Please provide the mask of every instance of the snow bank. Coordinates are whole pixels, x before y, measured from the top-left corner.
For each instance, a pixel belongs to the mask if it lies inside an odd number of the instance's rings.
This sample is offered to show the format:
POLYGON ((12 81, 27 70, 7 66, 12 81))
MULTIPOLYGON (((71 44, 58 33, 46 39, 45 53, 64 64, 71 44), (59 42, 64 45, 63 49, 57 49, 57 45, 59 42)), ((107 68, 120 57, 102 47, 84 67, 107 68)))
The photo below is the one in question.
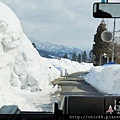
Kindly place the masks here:
MULTIPOLYGON (((18 55, 16 59, 16 61, 14 67, 14 74, 12 79, 17 78, 14 76, 18 76, 17 77, 21 82, 22 83, 21 86, 22 89, 30 88, 32 92, 33 91, 37 91, 42 90, 49 86, 52 80, 59 77, 60 76, 60 72, 56 69, 49 63, 48 59, 44 58, 43 59, 32 45, 28 38, 24 35, 23 36, 22 40, 23 38, 22 44, 20 44, 18 51, 18 55), (51 71, 49 67, 49 66, 51 66, 51 71)), ((16 84, 16 82, 14 82, 19 80, 14 80, 15 81, 11 84, 17 85, 16 84)))
POLYGON ((24 93, 25 90, 33 92, 40 91, 44 91, 44 89, 47 89, 47 94, 51 92, 56 90, 57 89, 50 85, 50 81, 60 76, 60 72, 56 69, 52 67, 52 70, 50 74, 49 70, 49 61, 46 58, 46 63, 43 60, 43 59, 32 45, 28 38, 25 36, 22 30, 20 23, 18 19, 11 9, 4 4, 0 2, 0 53, 1 51, 0 58, 0 100, 1 98, 0 106, 6 105, 13 104, 19 105, 20 109, 23 110, 36 110, 35 106, 31 105, 31 106, 27 104, 26 99, 27 101, 26 96, 24 93), (54 77, 49 77, 53 74, 55 74, 54 77), (20 93, 25 95, 21 97, 20 93), (14 87, 18 88, 16 89, 12 88, 14 87), (48 63, 48 66, 45 64, 48 63), (18 94, 19 91, 19 96, 18 94))
POLYGON ((101 66, 93 67, 90 71, 90 73, 85 76, 86 82, 90 83, 91 85, 100 91, 104 93, 113 94, 120 94, 120 65, 119 65, 113 64, 115 65, 111 65, 101 66))
POLYGON ((42 98, 43 94, 46 99, 45 95, 49 96, 50 98, 50 94, 56 92, 54 91, 58 90, 58 86, 57 85, 53 87, 53 85, 51 85, 51 81, 64 75, 69 74, 76 72, 90 69, 91 65, 86 65, 85 63, 79 64, 80 63, 69 61, 71 60, 61 59, 60 61, 56 60, 51 60, 46 58, 42 58, 37 51, 33 46, 30 41, 27 37, 23 32, 19 21, 15 14, 12 11, 12 10, 2 3, 0 1, 0 106, 7 105, 18 105, 21 110, 40 110, 42 109, 36 107, 39 106, 35 104, 36 100, 37 102, 41 100, 44 103, 38 103, 40 104, 44 104, 45 99, 42 98), (88 66, 90 67, 85 67, 88 66))
POLYGON ((14 13, 5 5, 2 3, 0 3, 0 106, 6 105, 13 104, 19 105, 20 108, 24 110, 27 109, 31 109, 31 107, 27 105, 25 99, 22 98, 12 90, 10 85, 11 75, 18 51, 18 47, 20 44, 22 40, 21 38, 22 34, 22 30, 20 26, 20 23, 18 19, 14 13))
POLYGON ((86 72, 90 70, 93 65, 92 63, 83 63, 85 62, 80 63, 73 61, 72 61, 68 59, 61 58, 60 60, 56 59, 50 59, 48 60, 52 63, 50 64, 54 64, 52 65, 57 68, 61 73, 61 76, 64 76, 72 73, 79 72, 86 72))

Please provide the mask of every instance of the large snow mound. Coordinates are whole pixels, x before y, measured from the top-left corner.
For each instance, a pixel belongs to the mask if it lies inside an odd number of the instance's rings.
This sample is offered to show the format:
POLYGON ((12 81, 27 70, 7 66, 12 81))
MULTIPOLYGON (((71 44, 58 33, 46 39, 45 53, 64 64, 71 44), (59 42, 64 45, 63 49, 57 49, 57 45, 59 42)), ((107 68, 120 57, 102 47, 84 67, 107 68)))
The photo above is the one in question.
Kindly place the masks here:
MULTIPOLYGON (((21 94, 23 92, 24 94, 24 90, 28 90, 32 92, 39 91, 40 91, 47 88, 52 89, 52 85, 50 88, 50 81, 60 76, 60 71, 56 70, 58 69, 53 68, 51 68, 55 70, 51 71, 51 74, 55 74, 54 78, 50 78, 49 67, 43 61, 43 59, 32 45, 28 38, 25 36, 22 30, 19 19, 16 16, 12 10, 4 4, 0 2, 0 53, 1 51, 0 58, 0 100, 1 98, 0 106, 11 104, 14 104, 19 105, 20 109, 25 110, 34 110, 33 106, 27 105, 27 103, 25 99, 19 95, 18 95, 17 91, 21 90, 21 94), (18 88, 14 91, 13 87, 17 87, 18 88), (20 89, 25 89, 23 90, 20 89)), ((45 60, 49 63, 48 59, 45 60)))
POLYGON ((92 70, 91 68, 90 73, 85 76, 86 82, 90 83, 91 85, 100 91, 104 93, 111 94, 120 94, 120 65, 116 64, 112 65, 108 65, 102 66, 92 67, 92 70))
POLYGON ((64 71, 68 74, 75 72, 86 70, 90 69, 91 65, 83 63, 81 64, 64 59, 58 62, 58 60, 50 60, 46 58, 41 57, 37 51, 33 46, 30 41, 27 37, 23 32, 19 20, 11 9, 4 4, 0 2, 0 55, 0 106, 7 105, 18 105, 21 110, 42 110, 39 108, 37 108, 39 102, 39 104, 43 104, 46 100, 42 98, 46 98, 50 97, 49 95, 53 93, 57 90, 58 90, 58 86, 57 85, 53 87, 53 85, 51 85, 51 81, 56 80, 54 79, 58 78, 63 75, 66 75, 64 71))
POLYGON ((0 53, 0 88, 0 106, 5 105, 11 104, 15 104, 19 105, 21 109, 30 109, 31 107, 27 105, 25 100, 15 93, 10 87, 11 75, 13 71, 13 67, 16 60, 16 57, 18 53, 18 47, 20 44, 22 40, 22 30, 20 26, 20 23, 18 19, 14 13, 8 7, 2 3, 0 3, 0 53))

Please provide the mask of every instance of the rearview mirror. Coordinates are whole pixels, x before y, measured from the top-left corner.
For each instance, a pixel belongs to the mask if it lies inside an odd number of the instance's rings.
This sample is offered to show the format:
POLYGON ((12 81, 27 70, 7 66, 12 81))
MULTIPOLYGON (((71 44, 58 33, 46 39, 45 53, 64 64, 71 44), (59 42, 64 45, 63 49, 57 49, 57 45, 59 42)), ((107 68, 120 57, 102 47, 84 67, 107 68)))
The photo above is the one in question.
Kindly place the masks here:
POLYGON ((120 3, 97 3, 99 2, 93 4, 93 17, 96 18, 120 18, 120 3))

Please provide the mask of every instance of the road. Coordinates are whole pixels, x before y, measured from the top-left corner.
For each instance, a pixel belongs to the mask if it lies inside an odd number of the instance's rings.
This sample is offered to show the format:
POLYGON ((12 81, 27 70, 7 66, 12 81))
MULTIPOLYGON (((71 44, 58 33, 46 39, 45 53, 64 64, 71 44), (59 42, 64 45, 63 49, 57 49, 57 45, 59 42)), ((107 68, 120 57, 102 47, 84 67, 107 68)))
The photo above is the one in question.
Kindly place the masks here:
POLYGON ((77 73, 76 73, 69 75, 68 76, 57 79, 54 81, 53 80, 53 84, 57 84, 62 87, 60 88, 62 89, 61 91, 57 91, 55 94, 55 95, 60 94, 60 99, 58 103, 59 103, 59 107, 64 96, 75 95, 97 95, 99 96, 104 94, 102 93, 101 93, 91 86, 90 84, 86 83, 84 78, 82 77, 88 73, 86 72, 79 72, 77 73))
POLYGON ((61 107, 61 103, 63 99, 65 96, 74 95, 96 95, 94 94, 98 95, 102 95, 102 93, 98 92, 95 88, 91 87, 92 86, 84 81, 86 80, 82 77, 88 73, 86 72, 78 72, 80 73, 76 73, 57 79, 52 82, 52 83, 56 85, 61 86, 61 91, 57 91, 56 93, 51 95, 51 97, 49 96, 39 94, 41 95, 39 95, 37 94, 33 96, 32 95, 28 95, 27 100, 28 102, 29 100, 28 104, 35 106, 38 109, 47 112, 52 112, 53 110, 53 105, 56 101, 58 104, 59 110, 61 107), (43 103, 44 100, 44 105, 43 103))

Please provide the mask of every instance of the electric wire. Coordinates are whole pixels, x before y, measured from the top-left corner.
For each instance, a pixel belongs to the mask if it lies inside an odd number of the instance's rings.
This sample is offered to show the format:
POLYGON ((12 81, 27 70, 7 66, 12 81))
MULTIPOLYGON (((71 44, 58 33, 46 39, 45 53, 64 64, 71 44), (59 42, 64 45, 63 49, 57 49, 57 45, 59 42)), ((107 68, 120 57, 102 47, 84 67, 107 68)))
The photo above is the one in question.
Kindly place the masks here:
POLYGON ((18 18, 21 19, 27 19, 39 17, 44 16, 55 14, 64 12, 69 11, 74 9, 78 9, 82 7, 84 7, 89 5, 91 4, 87 4, 82 6, 71 8, 72 9, 62 10, 58 11, 44 14, 37 15, 33 16, 24 17, 18 18))

